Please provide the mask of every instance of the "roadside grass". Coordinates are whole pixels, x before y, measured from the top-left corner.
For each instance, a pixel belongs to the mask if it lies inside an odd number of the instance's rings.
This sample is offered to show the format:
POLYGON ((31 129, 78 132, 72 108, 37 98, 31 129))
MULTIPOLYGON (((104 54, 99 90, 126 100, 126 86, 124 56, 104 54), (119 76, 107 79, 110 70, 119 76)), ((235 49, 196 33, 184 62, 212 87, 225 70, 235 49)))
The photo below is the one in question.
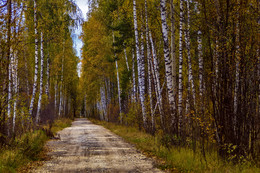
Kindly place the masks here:
MULTIPOLYGON (((47 136, 46 131, 42 130, 34 130, 36 131, 29 132, 24 134, 19 137, 16 138, 7 146, 0 148, 0 173, 4 173, 27 172, 32 167, 33 167, 38 164, 37 162, 44 160, 46 160, 46 154, 47 150, 45 146, 45 143, 49 140, 49 136, 47 136)), ((57 131, 61 130, 66 127, 70 126, 72 121, 68 119, 55 120, 52 126, 51 131, 54 135, 57 131)))
POLYGON ((234 164, 230 162, 226 162, 222 160, 218 157, 217 152, 206 153, 207 163, 205 161, 199 151, 195 155, 191 148, 185 147, 180 147, 172 146, 168 148, 161 144, 161 137, 158 135, 153 136, 138 130, 138 128, 114 124, 115 123, 110 123, 93 119, 89 119, 94 123, 105 127, 121 137, 128 142, 135 145, 137 149, 141 151, 146 155, 155 159, 158 168, 172 172, 180 172, 217 173, 254 173, 260 172, 260 168, 250 162, 245 161, 238 164, 234 164))

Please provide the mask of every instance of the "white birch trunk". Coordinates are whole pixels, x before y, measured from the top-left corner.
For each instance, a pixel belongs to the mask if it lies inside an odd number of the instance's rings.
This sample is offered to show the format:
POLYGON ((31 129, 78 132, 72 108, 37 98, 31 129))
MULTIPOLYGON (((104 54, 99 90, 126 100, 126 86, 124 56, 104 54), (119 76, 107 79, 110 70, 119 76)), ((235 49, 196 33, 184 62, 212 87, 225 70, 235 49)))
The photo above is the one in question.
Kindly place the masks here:
POLYGON ((12 61, 13 67, 13 81, 14 99, 13 114, 13 133, 15 129, 15 125, 17 113, 17 109, 18 95, 18 58, 16 53, 14 53, 13 56, 13 63, 12 61))
POLYGON ((62 111, 63 105, 63 90, 62 92, 63 86, 62 88, 63 82, 63 74, 64 68, 63 70, 64 66, 64 62, 65 50, 65 42, 64 40, 63 47, 63 56, 61 60, 62 65, 61 78, 60 91, 60 95, 59 110, 59 114, 58 114, 60 118, 62 113, 63 109, 62 111))
POLYGON ((153 41, 151 32, 149 30, 149 35, 151 44, 153 59, 153 68, 152 68, 154 72, 154 79, 156 94, 158 105, 160 116, 162 126, 163 124, 163 115, 162 100, 161 89, 160 80, 159 67, 157 59, 157 56, 153 41))
POLYGON ((37 35, 38 37, 37 21, 37 15, 36 17, 37 11, 37 7, 36 0, 34 0, 34 23, 35 39, 35 71, 34 78, 33 91, 31 100, 29 109, 29 113, 32 117, 34 103, 35 99, 36 92, 37 88, 38 70, 38 40, 37 35))
POLYGON ((176 108, 173 88, 173 84, 172 67, 172 61, 169 55, 169 49, 168 32, 168 28, 166 18, 167 18, 166 13, 166 0, 162 0, 160 1, 161 11, 162 30, 164 46, 165 71, 165 73, 167 84, 168 101, 169 103, 171 115, 171 123, 172 127, 176 122, 175 117, 176 108))
POLYGON ((135 54, 133 49, 132 51, 132 83, 133 81, 132 85, 133 89, 132 87, 132 102, 134 103, 137 101, 136 98, 137 100, 136 95, 136 86, 135 71, 135 54))
POLYGON ((49 87, 50 73, 50 68, 49 67, 50 63, 49 54, 49 49, 48 52, 46 64, 46 77, 47 75, 46 79, 45 92, 45 94, 49 97, 50 96, 49 93, 49 87))
POLYGON ((187 50, 188 62, 188 80, 190 84, 189 87, 192 91, 189 93, 192 93, 192 101, 194 105, 193 105, 195 108, 196 104, 196 99, 195 86, 193 78, 193 74, 191 58, 190 45, 190 13, 189 4, 189 0, 187 0, 187 29, 185 33, 185 38, 187 50))
POLYGON ((41 68, 40 71, 41 69, 40 74, 40 85, 39 94, 38 107, 36 117, 36 123, 38 124, 40 120, 41 106, 42 99, 43 89, 43 75, 44 59, 43 44, 43 34, 41 31, 41 59, 40 64, 41 68))
MULTIPOLYGON (((148 91, 150 104, 150 108, 151 112, 153 108, 152 89, 152 84, 151 63, 151 53, 149 41, 149 31, 148 20, 147 7, 148 9, 147 4, 147 0, 145 0, 145 13, 146 29, 146 33, 145 31, 146 37, 147 54, 148 73, 148 91)), ((153 130, 155 125, 154 122, 154 117, 151 113, 152 117, 151 116, 152 125, 153 130)))
POLYGON ((55 89, 54 87, 55 93, 55 97, 54 101, 55 103, 54 102, 55 113, 57 113, 57 95, 58 91, 57 93, 58 86, 57 85, 57 80, 55 83, 55 89))
MULTIPOLYGON (((117 80, 118 94, 119 108, 120 120, 121 125, 122 123, 122 113, 121 115, 122 111, 121 98, 120 82, 120 80, 118 68, 117 56, 115 52, 114 56, 115 56, 116 74, 117 72, 117 80)), ((114 37, 114 32, 112 36, 113 36, 113 43, 115 42, 114 37)))
POLYGON ((101 99, 102 107, 103 112, 104 120, 107 120, 107 117, 106 119, 107 115, 107 111, 105 110, 107 110, 106 97, 105 91, 105 87, 104 86, 100 88, 101 99))
POLYGON ((62 82, 60 85, 60 95, 59 108, 59 114, 58 112, 59 117, 61 117, 62 111, 62 109, 63 105, 62 107, 63 99, 62 86, 62 82))
POLYGON ((8 74, 9 72, 8 76, 9 74, 8 78, 9 82, 8 83, 8 106, 7 110, 8 114, 8 118, 11 118, 11 108, 12 92, 12 81, 11 83, 12 79, 12 72, 13 66, 12 64, 13 60, 12 49, 10 52, 10 60, 8 70, 9 71, 8 74))
POLYGON ((121 112, 122 114, 121 98, 120 82, 118 67, 117 59, 115 62, 116 66, 117 80, 118 94, 119 108, 120 113, 119 111, 120 115, 120 122, 122 125, 122 117, 121 112))
POLYGON ((126 48, 124 48, 124 52, 126 61, 126 65, 129 72, 129 67, 127 55, 126 48))
MULTIPOLYGON (((198 53, 199 69, 199 94, 201 101, 204 93, 204 81, 203 76, 204 72, 203 68, 204 69, 203 55, 202 46, 202 32, 199 30, 198 29, 197 35, 198 53)), ((199 6, 198 8, 197 6, 197 12, 199 16, 200 13, 199 6)))
POLYGON ((183 49, 182 45, 183 29, 184 18, 183 13, 183 0, 180 0, 180 20, 179 37, 180 37, 179 40, 179 84, 178 101, 178 111, 179 117, 178 126, 178 130, 179 136, 181 136, 182 126, 182 113, 183 109, 182 105, 183 99, 183 78, 182 74, 183 58, 183 49))
POLYGON ((137 58, 138 76, 138 83, 139 89, 140 95, 139 93, 141 103, 143 119, 144 126, 146 129, 146 116, 145 99, 145 85, 143 75, 144 77, 144 71, 142 71, 142 62, 143 62, 142 58, 140 54, 139 46, 138 29, 137 19, 136 8, 136 2, 137 1, 133 0, 133 10, 134 22, 135 38, 136 54, 137 58))
POLYGON ((175 46, 175 28, 174 23, 175 25, 174 11, 174 7, 173 0, 171 0, 170 8, 171 10, 171 52, 172 68, 173 84, 173 90, 175 94, 176 92, 177 86, 177 82, 176 78, 177 80, 176 67, 176 63, 175 46))

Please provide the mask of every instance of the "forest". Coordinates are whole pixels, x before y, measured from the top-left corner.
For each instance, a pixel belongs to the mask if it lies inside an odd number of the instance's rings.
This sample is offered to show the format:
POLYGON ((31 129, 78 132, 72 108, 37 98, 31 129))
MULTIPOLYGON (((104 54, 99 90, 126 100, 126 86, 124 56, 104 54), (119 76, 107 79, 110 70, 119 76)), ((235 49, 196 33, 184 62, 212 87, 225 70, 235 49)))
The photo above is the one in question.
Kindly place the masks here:
POLYGON ((259 0, 90 0, 86 1, 89 7, 86 22, 82 18, 82 13, 74 0, 2 0, 0 4, 0 115, 0 146, 11 145, 15 139, 26 133, 36 131, 46 124, 54 122, 56 119, 67 118, 85 117, 136 128, 145 133, 159 137, 161 144, 167 147, 182 147, 191 149, 195 153, 201 153, 203 160, 207 162, 206 154, 216 151, 220 159, 238 163, 250 161, 259 166, 260 154, 260 41, 259 29, 260 19, 259 11, 260 5, 259 0), (78 26, 82 26, 82 32, 80 37, 84 44, 81 50, 81 59, 77 57, 73 42, 72 33, 78 26), (78 74, 78 67, 80 62, 81 68, 78 74))

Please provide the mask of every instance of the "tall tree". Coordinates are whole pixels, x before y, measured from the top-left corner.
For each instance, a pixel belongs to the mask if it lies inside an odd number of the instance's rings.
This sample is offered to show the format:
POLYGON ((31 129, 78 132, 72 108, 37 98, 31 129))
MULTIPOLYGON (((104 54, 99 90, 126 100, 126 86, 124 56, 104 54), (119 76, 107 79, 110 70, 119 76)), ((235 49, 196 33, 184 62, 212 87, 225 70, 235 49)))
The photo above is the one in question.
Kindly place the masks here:
POLYGON ((180 0, 180 16, 179 33, 179 80, 178 97, 178 112, 179 116, 178 125, 178 132, 179 136, 181 135, 182 131, 182 117, 183 109, 182 111, 183 93, 183 77, 182 73, 183 63, 183 50, 182 46, 183 28, 184 19, 183 8, 183 0, 180 0))
POLYGON ((33 110, 35 99, 37 87, 38 73, 38 31, 37 24, 38 26, 37 13, 37 5, 36 0, 32 1, 34 2, 34 27, 35 41, 34 39, 35 43, 35 67, 34 78, 33 91, 30 104, 29 111, 29 113, 32 117, 33 110))
POLYGON ((174 94, 173 84, 172 67, 172 61, 169 55, 169 49, 168 32, 168 28, 166 18, 166 0, 161 0, 160 3, 162 27, 162 31, 164 46, 164 51, 165 69, 165 73, 167 84, 168 102, 169 102, 171 117, 172 125, 171 123, 172 128, 176 128, 174 127, 176 124, 176 108, 174 94))
POLYGON ((43 34, 41 31, 41 59, 40 64, 41 68, 40 71, 41 69, 40 74, 40 87, 39 92, 38 107, 36 117, 36 123, 39 123, 40 119, 41 107, 42 103, 43 87, 43 74, 44 68, 43 70, 44 64, 44 55, 43 42, 44 42, 43 38, 43 34))
POLYGON ((139 42, 137 18, 136 6, 136 2, 137 1, 133 0, 133 11, 134 21, 135 39, 136 55, 137 59, 138 75, 138 83, 139 89, 140 95, 139 93, 141 103, 143 119, 144 126, 146 127, 146 123, 147 119, 145 103, 145 88, 144 73, 146 73, 142 70, 145 68, 142 68, 142 61, 143 63, 142 57, 140 53, 139 42))

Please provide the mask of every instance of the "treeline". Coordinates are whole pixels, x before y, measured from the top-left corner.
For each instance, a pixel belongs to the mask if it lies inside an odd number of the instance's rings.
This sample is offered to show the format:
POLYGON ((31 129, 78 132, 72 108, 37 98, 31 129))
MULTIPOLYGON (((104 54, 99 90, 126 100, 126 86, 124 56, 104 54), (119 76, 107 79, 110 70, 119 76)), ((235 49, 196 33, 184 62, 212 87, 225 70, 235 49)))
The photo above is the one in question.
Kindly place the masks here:
POLYGON ((18 136, 33 129, 40 124, 53 121, 56 118, 73 116, 76 108, 76 101, 78 81, 77 64, 79 60, 73 48, 73 42, 71 36, 73 29, 80 24, 80 13, 74 1, 70 0, 4 0, 0 2, 0 54, 1 58, 0 67, 0 144, 7 144, 13 139, 18 136))
POLYGON ((186 146, 193 148, 194 152, 199 149, 205 157, 205 152, 212 149, 217 150, 220 156, 235 161, 252 158, 259 158, 260 145, 259 141, 260 107, 260 86, 259 25, 259 2, 255 0, 244 1, 240 0, 217 0, 213 1, 207 0, 137 0, 98 0, 89 2, 88 20, 83 24, 83 30, 82 39, 84 43, 82 50, 82 66, 80 82, 81 98, 82 102, 81 115, 90 116, 112 122, 118 122, 130 126, 136 126, 152 134, 163 134, 163 142, 171 145, 186 146))

